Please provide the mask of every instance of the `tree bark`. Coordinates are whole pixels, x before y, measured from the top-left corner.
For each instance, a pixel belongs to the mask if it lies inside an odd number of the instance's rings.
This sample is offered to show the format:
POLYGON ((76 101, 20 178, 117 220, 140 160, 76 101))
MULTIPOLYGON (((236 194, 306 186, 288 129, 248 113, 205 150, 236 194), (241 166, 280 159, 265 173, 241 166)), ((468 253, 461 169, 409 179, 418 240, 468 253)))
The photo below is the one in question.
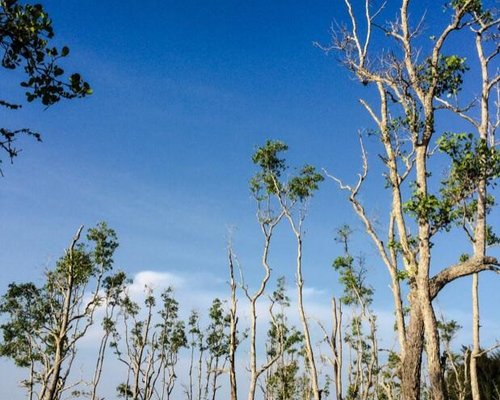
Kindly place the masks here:
POLYGON ((406 349, 400 363, 401 373, 401 391, 403 400, 418 400, 420 397, 420 384, 421 368, 423 345, 424 331, 424 327, 422 315, 416 296, 410 294, 410 308, 409 325, 407 330, 406 343, 406 349))
POLYGON ((480 395, 478 378, 477 373, 477 360, 479 356, 480 352, 479 331, 479 311, 478 288, 478 275, 477 273, 473 275, 472 294, 472 300, 473 308, 472 312, 473 316, 473 347, 470 359, 470 366, 471 392, 473 400, 480 400, 480 395))

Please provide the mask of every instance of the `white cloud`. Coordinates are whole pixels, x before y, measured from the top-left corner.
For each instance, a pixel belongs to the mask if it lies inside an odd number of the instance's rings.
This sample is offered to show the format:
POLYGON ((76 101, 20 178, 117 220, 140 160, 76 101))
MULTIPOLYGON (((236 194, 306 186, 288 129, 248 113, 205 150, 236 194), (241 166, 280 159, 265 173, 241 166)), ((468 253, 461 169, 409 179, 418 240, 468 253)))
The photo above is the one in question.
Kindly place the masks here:
POLYGON ((164 289, 170 286, 180 290, 185 284, 185 279, 175 273, 146 270, 138 273, 134 276, 132 284, 129 287, 129 292, 132 296, 143 293, 146 286, 156 291, 164 289))

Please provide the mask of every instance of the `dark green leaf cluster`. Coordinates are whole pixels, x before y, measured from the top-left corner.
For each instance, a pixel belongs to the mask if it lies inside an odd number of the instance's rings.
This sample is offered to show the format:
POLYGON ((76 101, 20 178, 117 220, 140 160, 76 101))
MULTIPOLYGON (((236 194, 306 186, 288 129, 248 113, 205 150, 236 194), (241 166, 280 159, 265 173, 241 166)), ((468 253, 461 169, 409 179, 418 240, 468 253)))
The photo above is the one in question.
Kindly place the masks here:
POLYGON ((494 184, 494 180, 500 176, 500 153, 494 146, 489 146, 485 140, 481 139, 475 139, 471 133, 446 133, 438 139, 439 149, 450 157, 452 161, 452 166, 448 177, 443 183, 448 186, 448 196, 452 196, 456 199, 461 199, 470 195, 477 188, 479 180, 485 180, 487 184, 494 184))
POLYGON ((352 305, 357 303, 361 300, 367 305, 372 302, 373 289, 365 284, 365 276, 366 272, 361 259, 358 266, 355 265, 353 257, 348 254, 344 256, 340 256, 335 259, 332 266, 339 274, 339 282, 343 285, 344 291, 341 301, 347 305, 352 305))
POLYGON ((470 259, 470 255, 466 253, 464 253, 460 255, 459 260, 461 263, 465 262, 470 259))
POLYGON ((132 282, 131 281, 122 270, 113 275, 106 276, 103 281, 103 287, 107 303, 111 305, 117 305, 121 299, 121 295, 124 293, 126 285, 132 282))
POLYGON ((275 303, 279 305, 283 308, 291 306, 290 305, 290 299, 288 295, 286 294, 285 281, 286 283, 285 277, 280 277, 277 281, 277 286, 272 295, 271 296, 271 300, 275 303))
MULTIPOLYGON (((415 235, 408 234, 407 237, 407 242, 410 249, 411 250, 415 252, 418 251, 418 239, 415 235)), ((402 244, 398 241, 394 240, 390 240, 387 244, 388 248, 392 249, 398 254, 403 254, 403 249, 402 244)), ((406 275, 405 277, 401 277, 400 279, 406 279, 407 277, 406 275)))
MULTIPOLYGON (((54 36, 52 21, 41 4, 24 4, 17 0, 0 1, 0 48, 2 52, 1 66, 10 70, 22 68, 25 78, 20 84, 25 90, 25 95, 28 102, 39 100, 44 106, 50 106, 63 99, 69 99, 83 97, 92 93, 90 86, 78 73, 72 73, 69 78, 64 78, 65 72, 58 62, 69 54, 69 48, 65 46, 59 49, 50 45, 50 41, 54 36)), ((0 148, 7 152, 8 156, 11 160, 18 155, 19 151, 14 145, 15 138, 21 135, 31 136, 40 141, 40 134, 29 129, 22 129, 12 130, 3 127, 0 131, 0 148)), ((0 106, 13 110, 20 108, 21 104, 15 104, 0 98, 0 106)))
POLYGON ((432 227, 435 229, 443 228, 448 230, 452 221, 456 219, 457 215, 454 211, 454 203, 448 198, 440 199, 436 196, 432 194, 425 195, 418 191, 414 191, 412 198, 403 204, 404 210, 412 215, 420 221, 429 221, 432 227))
POLYGON ((265 145, 257 149, 257 150, 252 157, 252 161, 256 164, 261 167, 262 170, 269 172, 279 177, 286 168, 285 160, 278 157, 278 153, 279 154, 288 150, 288 145, 281 141, 277 141, 267 140, 265 145))
POLYGON ((284 152, 289 149, 286 144, 280 141, 274 141, 268 140, 265 145, 257 149, 252 157, 252 161, 260 167, 260 171, 250 180, 250 187, 252 192, 258 200, 263 200, 271 195, 280 196, 287 196, 293 201, 304 201, 313 195, 314 191, 318 189, 319 183, 324 180, 323 176, 317 172, 313 166, 306 165, 300 169, 298 175, 292 177, 287 181, 283 181, 282 177, 284 173, 288 168, 285 159, 280 157, 280 153, 284 152))
POLYGON ((157 326, 160 330, 160 334, 158 343, 160 347, 168 356, 166 360, 167 364, 173 363, 180 349, 187 346, 187 339, 185 333, 185 328, 184 321, 180 320, 178 316, 179 305, 178 301, 174 298, 173 289, 169 286, 161 295, 163 303, 163 307, 160 311, 161 321, 157 326))
POLYGON ((52 290, 61 290, 58 288, 68 288, 68 285, 85 286, 97 270, 97 266, 92 261, 92 255, 83 244, 78 244, 73 251, 66 253, 63 257, 59 259, 54 270, 47 273, 47 285, 52 290))
POLYGON ((289 327, 287 324, 287 319, 285 315, 280 313, 275 316, 277 322, 271 324, 267 334, 268 338, 268 347, 267 352, 268 356, 272 357, 276 356, 281 350, 289 355, 298 353, 303 342, 304 338, 303 334, 294 327, 289 327))
POLYGON ((205 346, 203 342, 204 335, 202 330, 200 327, 200 319, 199 315, 197 311, 193 310, 190 315, 188 321, 188 332, 190 336, 189 347, 193 350, 196 346, 200 352, 205 351, 205 346))
POLYGON ((7 316, 6 320, 0 327, 3 334, 2 342, 0 342, 0 356, 11 358, 18 367, 29 367, 33 361, 41 359, 37 349, 33 347, 32 339, 46 322, 48 318, 47 309, 46 307, 47 303, 43 291, 32 283, 19 284, 11 283, 5 295, 3 295, 0 301, 0 313, 7 316))
POLYGON ((397 279, 400 281, 407 281, 409 277, 409 272, 405 270, 397 270, 396 273, 397 279))
POLYGON ((344 255, 334 259, 332 266, 339 274, 339 282, 342 284, 344 291, 341 301, 347 305, 353 305, 361 302, 366 306, 372 303, 373 289, 365 284, 365 280, 366 270, 364 264, 364 258, 358 257, 356 266, 354 257, 351 256, 349 249, 349 243, 350 237, 353 232, 349 225, 344 225, 337 229, 337 235, 335 241, 343 244, 344 255))
POLYGON ((317 173, 314 167, 309 165, 305 165, 299 172, 299 175, 294 177, 289 180, 287 187, 287 191, 289 195, 292 200, 296 200, 303 201, 312 196, 313 192, 317 190, 320 182, 324 180, 324 178, 321 174, 317 173))
MULTIPOLYGON (((434 232, 443 229, 449 230, 452 223, 473 219, 477 209, 477 201, 474 197, 481 179, 488 185, 494 185, 496 180, 500 175, 500 153, 496 148, 488 146, 484 140, 475 140, 472 134, 462 133, 454 134, 446 133, 438 141, 439 149, 451 158, 451 166, 447 178, 441 182, 440 196, 429 194, 425 195, 415 186, 411 200, 404 203, 404 209, 418 219, 428 221, 431 225, 434 232)), ((494 204, 494 198, 489 194, 486 200, 488 212, 494 204)))
POLYGON ((218 358, 227 357, 229 353, 230 338, 228 333, 230 321, 230 316, 224 309, 223 301, 217 298, 213 300, 209 313, 210 323, 207 329, 206 338, 206 345, 208 350, 214 357, 218 358))
POLYGON ((253 193, 260 194, 263 190, 267 194, 279 194, 282 190, 279 181, 279 179, 287 167, 284 159, 279 157, 279 154, 289 149, 288 146, 284 143, 280 141, 274 141, 268 140, 265 145, 257 149, 257 150, 252 157, 252 161, 260 167, 261 171, 254 176, 250 182, 250 186, 253 193))
MULTIPOLYGON (((473 198, 477 190, 480 181, 484 181, 488 185, 495 185, 495 181, 500 175, 500 152, 494 147, 488 146, 485 140, 477 139, 470 133, 445 133, 437 142, 439 150, 451 157, 451 166, 447 178, 442 181, 442 186, 440 190, 440 198, 433 194, 425 195, 415 186, 412 198, 404 204, 404 209, 420 220, 429 221, 434 231, 444 228, 449 231, 452 223, 465 219, 472 220, 477 209, 477 200, 473 198)), ((490 194, 487 199, 488 211, 495 202, 490 194)))
POLYGON ((47 272, 47 287, 51 290, 61 290, 61 288, 68 288, 68 284, 74 287, 84 287, 91 279, 111 270, 113 263, 113 256, 114 252, 118 246, 116 234, 113 230, 107 227, 106 223, 101 222, 94 228, 89 229, 87 236, 88 241, 93 244, 93 249, 84 244, 77 244, 74 249, 67 251, 65 255, 59 259, 54 270, 47 272))
POLYGON ((125 399, 131 398, 133 397, 133 393, 131 389, 130 385, 129 385, 125 383, 120 383, 117 387, 116 389, 118 397, 121 398, 127 398, 125 399))
POLYGON ((465 7, 464 11, 468 13, 482 14, 483 12, 483 5, 481 0, 451 0, 451 4, 450 2, 451 7, 455 9, 460 10, 465 7))
POLYGON ((122 312, 124 315, 134 317, 138 315, 140 310, 140 306, 135 302, 127 295, 120 299, 120 305, 122 312))
POLYGON ((266 382, 267 383, 266 388, 268 392, 272 397, 271 398, 278 400, 297 400, 301 399, 300 394, 301 393, 297 375, 299 371, 299 365, 298 360, 292 360, 291 362, 279 366, 276 370, 271 373, 266 382))
POLYGON ((459 92, 463 83, 463 74, 469 69, 465 63, 466 59, 455 55, 447 56, 441 55, 436 65, 433 65, 430 57, 419 67, 418 72, 422 88, 427 91, 431 86, 435 86, 435 95, 440 96, 444 94, 455 95, 459 92))
POLYGON ((0 1, 0 41, 3 49, 2 66, 8 69, 15 69, 22 66, 27 77, 20 85, 27 89, 26 96, 29 102, 39 98, 44 105, 49 106, 57 102, 62 98, 82 97, 91 93, 90 85, 83 80, 79 74, 71 75, 68 84, 60 79, 65 71, 57 64, 58 60, 65 57, 69 54, 69 48, 65 46, 60 49, 49 46, 49 42, 54 36, 52 21, 49 16, 40 4, 21 4, 16 0, 0 1))
POLYGON ((89 229, 87 236, 88 240, 94 243, 94 250, 92 254, 93 260, 96 265, 102 266, 104 270, 108 270, 112 268, 113 262, 113 255, 118 245, 116 232, 113 229, 109 228, 105 222, 101 222, 94 228, 89 229))

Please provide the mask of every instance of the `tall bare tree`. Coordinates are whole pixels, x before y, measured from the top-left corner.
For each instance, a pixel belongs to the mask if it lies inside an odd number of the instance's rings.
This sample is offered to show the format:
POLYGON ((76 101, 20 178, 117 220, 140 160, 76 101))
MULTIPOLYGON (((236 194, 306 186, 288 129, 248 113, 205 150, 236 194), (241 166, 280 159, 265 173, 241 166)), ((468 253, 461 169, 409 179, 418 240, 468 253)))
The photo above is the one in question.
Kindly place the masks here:
POLYGON ((283 217, 288 221, 296 242, 296 278, 298 311, 302 326, 307 363, 313 399, 320 400, 322 391, 319 386, 318 374, 309 325, 304 306, 303 295, 304 282, 302 265, 303 243, 303 223, 306 217, 307 203, 323 178, 312 166, 306 165, 300 169, 298 174, 289 178, 283 176, 287 168, 285 160, 280 158, 280 154, 288 149, 287 145, 279 141, 268 141, 265 145, 259 148, 253 155, 253 161, 261 168, 252 181, 252 188, 257 197, 265 199, 268 205, 274 200, 278 208, 279 218, 283 217))
POLYGON ((235 278, 235 270, 234 255, 231 246, 229 246, 228 253, 229 277, 230 295, 229 326, 230 330, 229 337, 228 360, 229 364, 230 396, 231 400, 237 400, 237 386, 236 363, 236 351, 239 343, 238 332, 237 300, 237 284, 235 278))
POLYGON ((261 262, 263 270, 263 275, 256 291, 252 293, 246 283, 242 281, 242 288, 250 304, 250 326, 249 330, 250 352, 249 368, 250 372, 250 381, 248 395, 248 400, 254 400, 258 384, 258 378, 276 361, 273 359, 269 360, 262 365, 258 366, 257 357, 257 302, 264 296, 267 285, 271 276, 271 267, 269 263, 269 254, 274 231, 276 227, 284 217, 284 211, 274 212, 272 208, 269 194, 261 191, 260 175, 251 180, 251 188, 257 203, 257 218, 264 240, 261 258, 261 262))
MULTIPOLYGON (((483 9, 482 2, 475 0, 454 0, 444 5, 450 19, 441 30, 430 34, 430 42, 422 41, 423 19, 414 21, 409 0, 401 0, 397 18, 388 22, 378 22, 385 10, 386 3, 373 10, 371 1, 365 0, 361 18, 353 2, 344 0, 351 25, 342 26, 334 31, 332 46, 324 49, 339 51, 343 56, 343 64, 365 85, 373 86, 378 96, 378 110, 366 100, 360 100, 377 126, 376 132, 383 149, 381 158, 386 169, 385 175, 391 195, 387 239, 384 240, 359 197, 360 190, 368 175, 367 155, 362 144, 363 169, 356 184, 352 187, 332 176, 349 194, 349 199, 375 245, 391 277, 400 350, 400 363, 403 399, 416 399, 420 398, 420 384, 422 353, 425 347, 432 398, 438 400, 446 399, 436 317, 432 303, 442 288, 455 279, 486 270, 498 271, 499 261, 478 248, 487 239, 483 223, 477 222, 474 239, 476 250, 471 257, 461 259, 452 265, 441 269, 434 275, 430 274, 434 235, 449 230, 452 223, 457 221, 470 192, 453 186, 453 174, 473 173, 459 168, 452 168, 449 179, 444 182, 438 194, 432 193, 431 172, 428 161, 434 152, 438 98, 445 96, 458 96, 467 68, 464 55, 447 55, 445 45, 455 33, 475 24, 480 16, 491 15, 492 10, 483 9), (401 282, 408 285, 409 316, 405 319, 401 293, 401 282), (417 231, 415 235, 411 233, 414 226, 417 231), (385 51, 374 50, 385 47, 385 51)), ((498 152, 494 146, 484 150, 479 136, 479 145, 467 144, 468 136, 445 135, 439 144, 442 151, 450 153, 469 147, 484 164, 478 166, 473 182, 490 181, 498 176, 498 152)), ((475 202, 474 213, 476 221, 486 220, 487 208, 475 202)), ((499 81, 498 76, 482 82, 487 86, 494 86, 499 81)), ((464 164, 458 159, 453 167, 464 164)))

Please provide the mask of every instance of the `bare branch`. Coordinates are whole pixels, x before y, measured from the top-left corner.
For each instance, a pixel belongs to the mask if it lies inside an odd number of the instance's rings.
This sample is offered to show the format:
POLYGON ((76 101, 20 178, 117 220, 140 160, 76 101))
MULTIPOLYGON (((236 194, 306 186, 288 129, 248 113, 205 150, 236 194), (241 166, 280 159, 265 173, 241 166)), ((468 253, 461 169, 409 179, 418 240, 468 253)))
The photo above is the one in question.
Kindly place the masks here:
POLYGON ((500 82, 500 75, 496 75, 487 85, 487 89, 488 91, 490 90, 496 85, 500 82))
POLYGON ((463 262, 451 266, 441 271, 431 278, 429 288, 431 299, 435 298, 442 288, 449 283, 456 279, 476 273, 489 270, 500 273, 500 264, 496 258, 488 256, 485 256, 481 258, 473 257, 463 262))
POLYGON ((472 101, 470 104, 465 107, 460 108, 439 97, 436 97, 436 101, 442 104, 444 108, 449 110, 453 112, 459 116, 463 119, 470 123, 477 129, 481 123, 465 113, 473 108, 476 103, 476 100, 472 101))
POLYGON ((500 343, 496 343, 495 345, 491 346, 488 348, 482 351, 476 355, 476 357, 480 357, 498 348, 500 348, 500 343))
POLYGON ((374 111, 373 111, 371 107, 364 99, 359 99, 360 103, 363 105, 370 115, 375 122, 380 126, 381 122, 379 118, 376 115, 374 111))

